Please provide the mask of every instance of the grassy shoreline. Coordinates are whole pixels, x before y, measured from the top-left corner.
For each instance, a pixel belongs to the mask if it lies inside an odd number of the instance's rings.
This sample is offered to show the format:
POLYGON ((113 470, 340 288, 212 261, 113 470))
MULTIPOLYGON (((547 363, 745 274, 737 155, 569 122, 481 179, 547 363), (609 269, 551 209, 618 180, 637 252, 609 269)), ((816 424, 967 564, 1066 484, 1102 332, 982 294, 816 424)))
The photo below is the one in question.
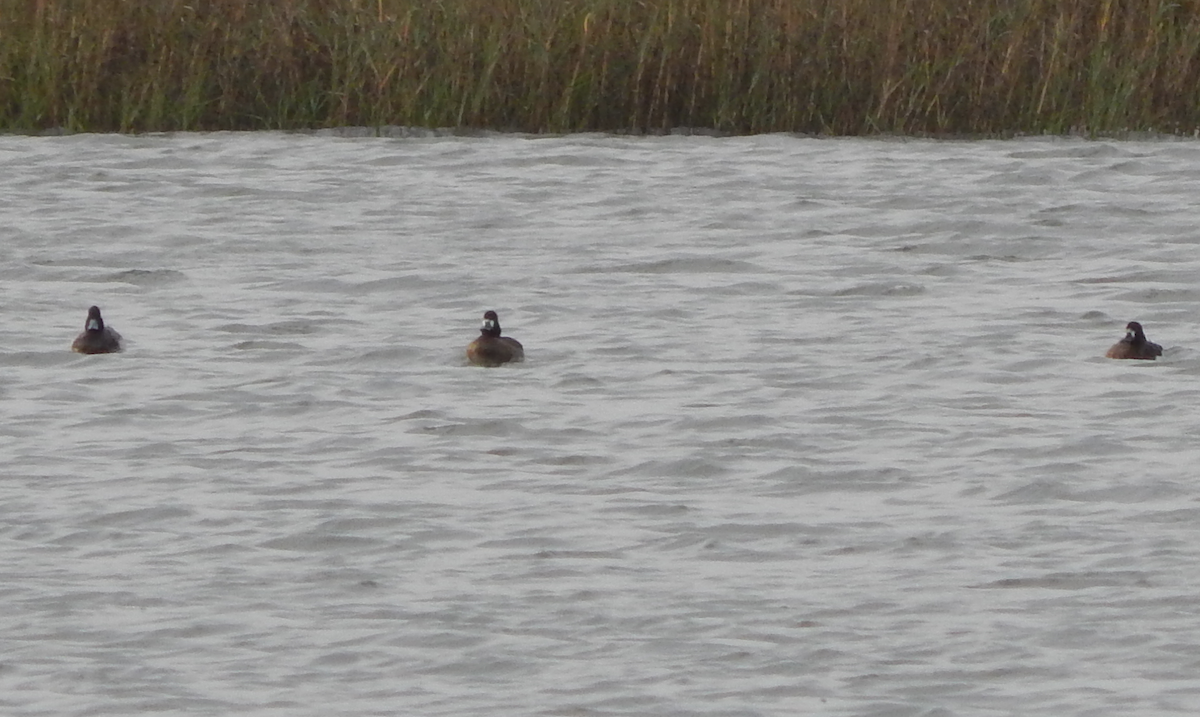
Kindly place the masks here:
POLYGON ((48 130, 119 132, 402 126, 553 132, 658 132, 684 127, 735 133, 986 135, 1025 133, 1114 133, 1136 131, 1190 134, 1200 129, 1200 0, 551 0, 69 0, 0 0, 0 130, 23 132, 48 130))

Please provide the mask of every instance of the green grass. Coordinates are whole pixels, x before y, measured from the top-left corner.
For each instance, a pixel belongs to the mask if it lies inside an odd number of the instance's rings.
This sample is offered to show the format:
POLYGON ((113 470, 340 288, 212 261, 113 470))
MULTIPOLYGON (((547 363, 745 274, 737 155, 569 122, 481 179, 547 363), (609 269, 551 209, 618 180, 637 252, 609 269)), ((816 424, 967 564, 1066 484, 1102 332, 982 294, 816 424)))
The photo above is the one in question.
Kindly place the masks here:
POLYGON ((0 0, 0 130, 141 131, 310 128, 396 125, 554 132, 589 131, 659 132, 682 127, 741 133, 785 131, 836 134, 1000 135, 1014 133, 1196 132, 1200 127, 1200 0, 576 0, 0 0))

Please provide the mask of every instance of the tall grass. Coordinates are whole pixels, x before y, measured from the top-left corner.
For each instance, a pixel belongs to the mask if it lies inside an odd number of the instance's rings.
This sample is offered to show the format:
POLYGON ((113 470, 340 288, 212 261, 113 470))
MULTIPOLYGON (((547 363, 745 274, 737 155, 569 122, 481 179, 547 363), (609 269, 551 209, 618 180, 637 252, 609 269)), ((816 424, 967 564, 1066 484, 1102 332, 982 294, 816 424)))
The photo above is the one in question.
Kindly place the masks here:
POLYGON ((757 132, 971 134, 1151 131, 1192 132, 1200 128, 1200 0, 0 0, 0 128, 12 130, 132 131, 401 125, 557 132, 592 130, 653 132, 685 127, 740 133, 757 132))

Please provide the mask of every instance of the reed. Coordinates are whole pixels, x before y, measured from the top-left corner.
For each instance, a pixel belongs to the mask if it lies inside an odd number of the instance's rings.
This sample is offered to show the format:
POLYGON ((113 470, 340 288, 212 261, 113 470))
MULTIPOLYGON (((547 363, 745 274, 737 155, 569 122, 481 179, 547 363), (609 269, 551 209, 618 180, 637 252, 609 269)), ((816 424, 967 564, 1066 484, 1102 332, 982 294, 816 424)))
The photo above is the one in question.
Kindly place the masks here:
POLYGON ((927 135, 1149 131, 1191 133, 1200 129, 1200 0, 255 0, 0 0, 0 127, 12 131, 143 131, 308 128, 397 125, 555 132, 588 131, 662 132, 676 128, 704 128, 733 134, 783 131, 834 134, 898 133, 927 135))

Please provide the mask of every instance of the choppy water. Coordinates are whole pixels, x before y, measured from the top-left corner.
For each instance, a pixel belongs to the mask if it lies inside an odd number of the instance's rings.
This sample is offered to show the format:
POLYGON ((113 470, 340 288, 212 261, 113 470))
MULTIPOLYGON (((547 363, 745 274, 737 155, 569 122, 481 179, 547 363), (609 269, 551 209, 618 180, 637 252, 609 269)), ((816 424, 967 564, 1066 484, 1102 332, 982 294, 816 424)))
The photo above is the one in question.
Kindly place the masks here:
POLYGON ((4 331, 0 346, 0 713, 15 715, 1191 715, 1200 701, 1199 357, 1194 349, 1200 317, 1200 142, 822 140, 790 137, 365 137, 269 134, 0 138, 0 270, 4 331), (493 370, 465 366, 462 352, 489 307, 526 347, 527 363, 493 370), (123 355, 79 356, 66 350, 94 302, 129 343, 123 355), (1116 362, 1101 357, 1134 318, 1167 350, 1159 362, 1116 362))

